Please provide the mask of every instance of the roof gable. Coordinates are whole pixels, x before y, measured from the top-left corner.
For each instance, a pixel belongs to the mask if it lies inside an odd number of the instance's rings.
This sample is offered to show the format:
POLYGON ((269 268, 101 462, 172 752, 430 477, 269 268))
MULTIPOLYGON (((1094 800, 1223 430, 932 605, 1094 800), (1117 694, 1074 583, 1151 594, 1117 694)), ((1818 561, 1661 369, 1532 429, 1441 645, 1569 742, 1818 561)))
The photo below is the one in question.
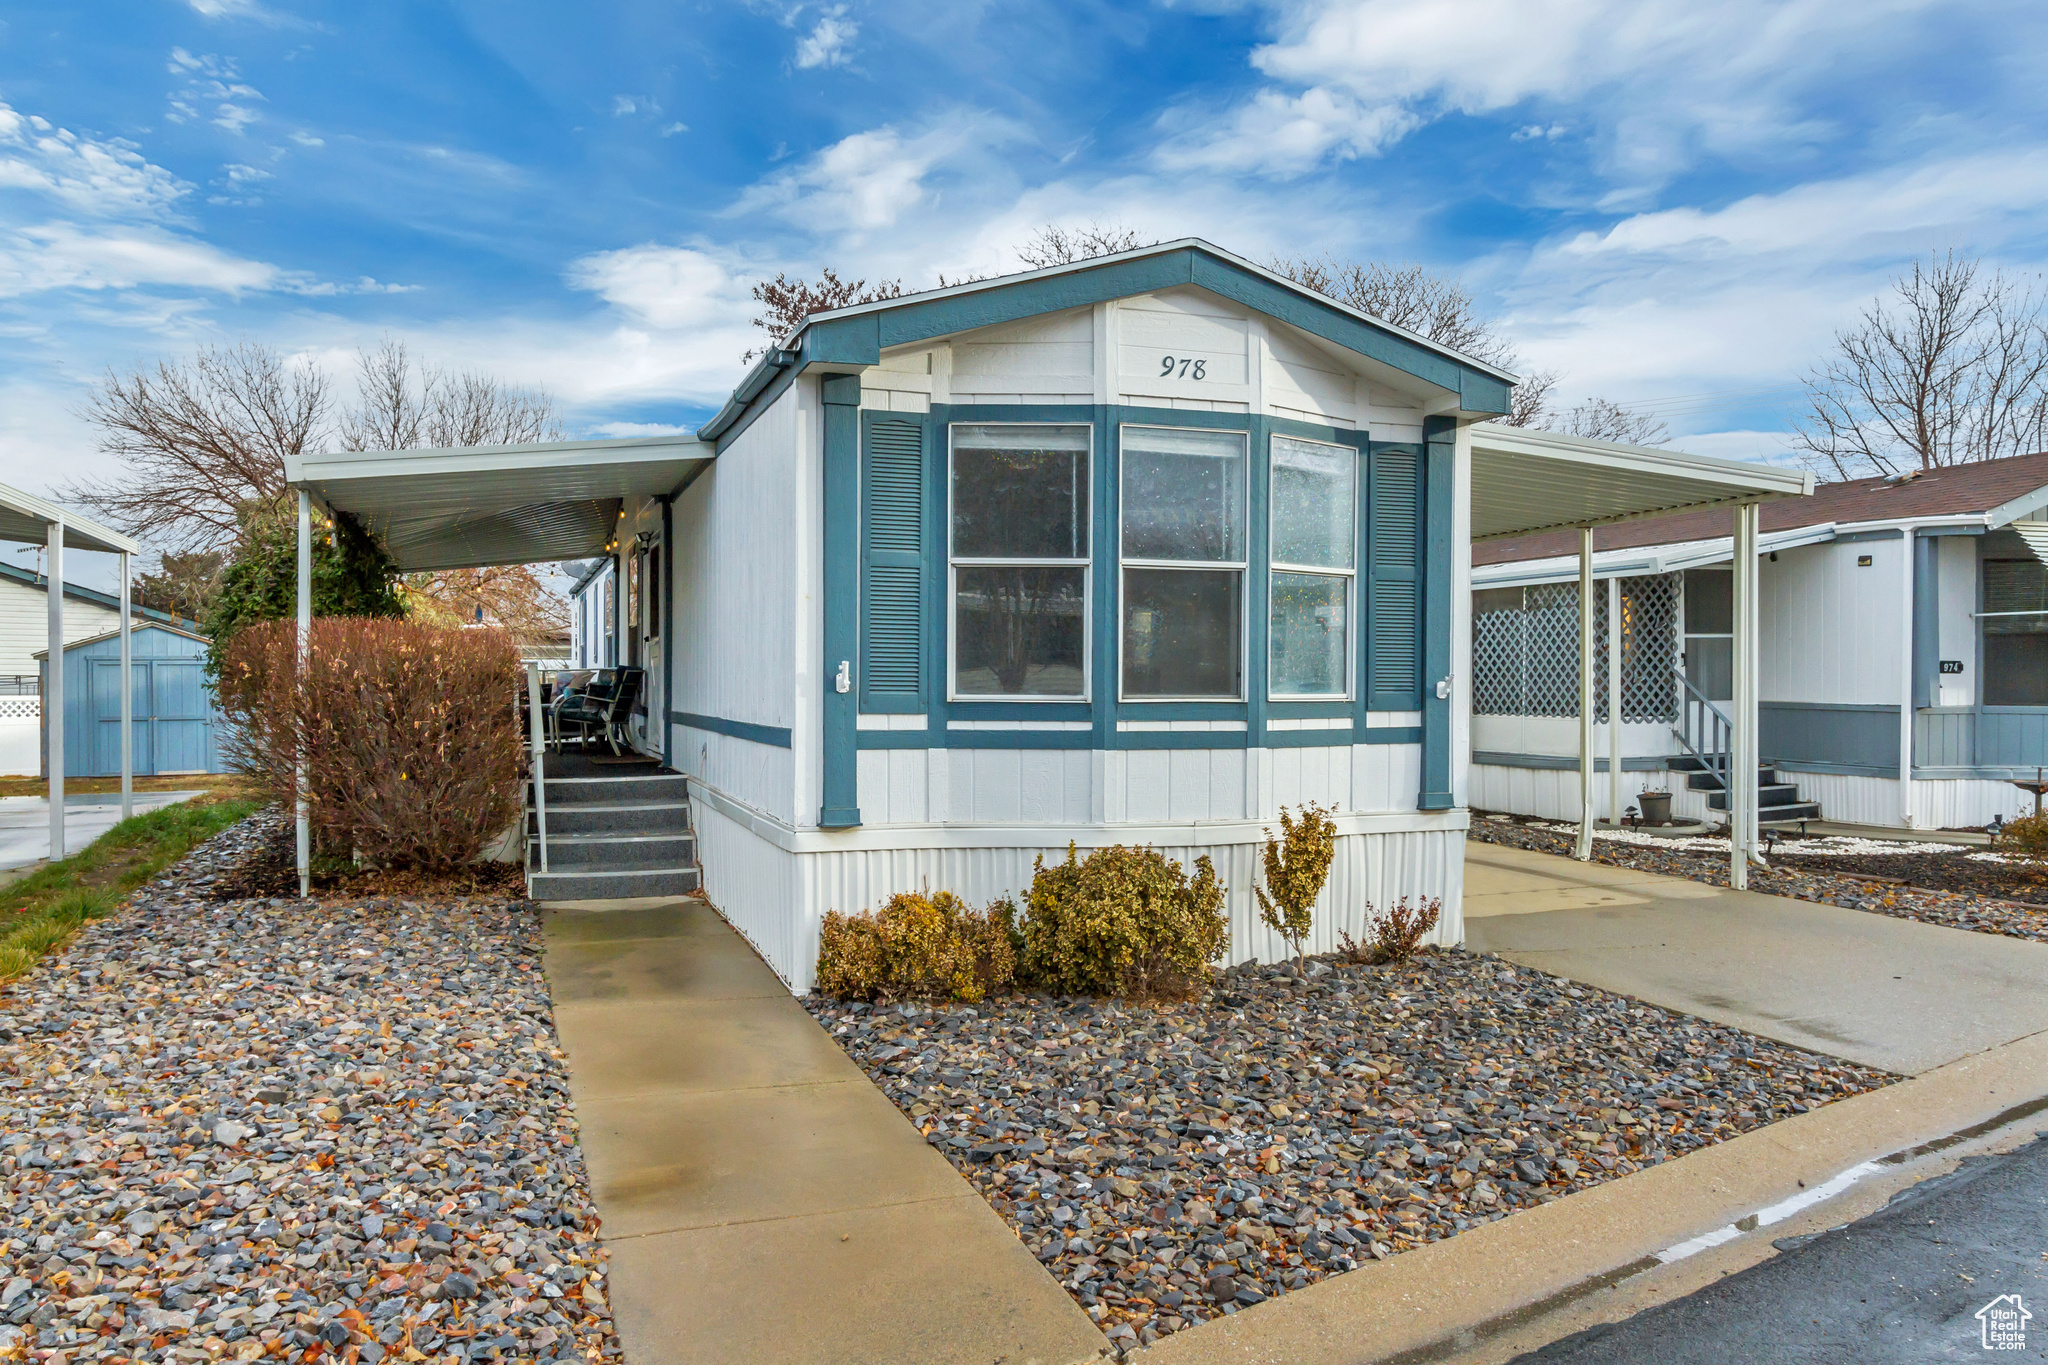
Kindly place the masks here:
POLYGON ((1348 307, 1198 239, 1185 239, 1136 251, 811 315, 783 350, 770 350, 698 436, 719 441, 753 409, 774 400, 790 373, 805 365, 862 368, 880 363, 883 350, 1188 284, 1198 287, 1457 395, 1460 410, 1485 414, 1507 413, 1515 375, 1348 307))

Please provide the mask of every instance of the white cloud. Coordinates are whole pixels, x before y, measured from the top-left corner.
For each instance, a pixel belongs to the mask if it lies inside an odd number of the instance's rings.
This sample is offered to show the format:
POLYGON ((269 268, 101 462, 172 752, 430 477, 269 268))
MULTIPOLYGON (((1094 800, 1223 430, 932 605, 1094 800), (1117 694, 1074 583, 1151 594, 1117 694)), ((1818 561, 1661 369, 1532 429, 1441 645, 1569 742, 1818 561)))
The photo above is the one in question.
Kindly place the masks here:
POLYGON ((678 121, 668 124, 659 130, 659 134, 663 139, 690 131, 687 124, 678 121))
MULTIPOLYGON (((1436 0, 1264 0, 1274 38, 1254 52, 1251 63, 1274 84, 1215 119, 1220 165, 1244 160, 1250 138, 1286 111, 1288 102, 1320 94, 1325 115, 1292 120, 1296 140, 1282 148, 1288 157, 1360 155, 1448 112, 1488 115, 1530 104, 1570 105, 1593 123, 1608 167, 1640 185, 1661 183, 1707 149, 1719 151, 1802 145, 1822 131, 1805 113, 1803 93, 1843 81, 1866 56, 1907 51, 1918 19, 1939 9, 1934 0, 1735 0, 1705 7, 1690 0, 1475 0, 1453 7, 1436 0)), ((1549 119, 1523 126, 1519 139, 1555 139, 1563 126, 1549 119)))
POLYGON ((794 63, 798 69, 827 68, 844 65, 848 60, 847 47, 859 34, 859 23, 846 16, 846 6, 834 5, 823 12, 809 34, 800 39, 795 50, 794 63))
POLYGON ((731 212, 775 211, 798 224, 866 230, 890 227, 906 214, 930 203, 935 195, 926 182, 940 167, 963 162, 969 174, 982 174, 988 167, 974 164, 993 147, 1020 137, 1015 125, 989 115, 955 113, 935 119, 927 130, 907 135, 890 125, 848 136, 791 169, 766 179, 744 193, 731 212))
MULTIPOLYGON (((1170 171, 1200 169, 1255 173, 1276 178, 1290 178, 1314 170, 1328 158, 1345 159, 1374 154, 1418 126, 1421 120, 1411 112, 1394 105, 1365 106, 1346 94, 1317 86, 1292 97, 1276 90, 1261 91, 1239 106, 1220 125, 1200 128, 1169 143, 1157 156, 1161 168, 1170 171)), ((1192 121, 1185 106, 1161 120, 1167 126, 1184 125, 1192 121)))
POLYGON ((195 288, 231 293, 272 288, 284 282, 282 272, 270 264, 238 258, 205 243, 150 227, 85 228, 66 223, 50 223, 19 228, 0 239, 0 296, 12 296, 63 288, 95 290, 164 286, 195 288))
POLYGON ((649 96, 638 96, 619 94, 612 97, 612 113, 614 117, 624 117, 640 114, 652 116, 659 115, 662 111, 660 104, 649 96))
POLYGON ((689 435, 696 429, 694 425, 690 426, 661 423, 610 421, 596 424, 589 429, 591 435, 615 439, 678 435, 689 435))
POLYGON ((591 254, 572 263, 566 275, 570 285, 593 292, 640 323, 658 330, 730 326, 736 319, 743 327, 752 314, 751 281, 731 260, 698 248, 644 245, 591 254))
POLYGON ((324 139, 304 130, 295 130, 290 135, 291 140, 298 145, 311 148, 326 146, 324 139))
POLYGON ((167 66, 168 73, 185 79, 185 84, 168 96, 169 108, 166 118, 175 123, 188 123, 211 114, 209 122, 238 135, 262 116, 251 106, 266 99, 259 90, 241 80, 234 61, 213 54, 195 55, 180 47, 173 47, 167 66))
POLYGON ((148 162, 132 144, 119 139, 97 140, 55 127, 40 117, 22 114, 0 101, 0 188, 37 194, 68 211, 94 217, 119 215, 157 218, 166 215, 193 188, 165 170, 148 162))

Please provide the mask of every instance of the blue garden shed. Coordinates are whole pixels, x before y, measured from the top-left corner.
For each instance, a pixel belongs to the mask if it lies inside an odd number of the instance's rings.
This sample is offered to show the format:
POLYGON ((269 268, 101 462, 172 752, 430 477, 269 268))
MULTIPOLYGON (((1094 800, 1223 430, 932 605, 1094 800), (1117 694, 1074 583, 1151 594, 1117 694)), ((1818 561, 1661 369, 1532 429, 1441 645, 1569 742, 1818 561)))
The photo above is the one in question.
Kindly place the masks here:
MULTIPOLYGON (((134 773, 139 776, 223 771, 218 740, 221 719, 203 674, 208 638, 160 623, 145 622, 136 624, 132 635, 131 668, 134 773)), ((110 632, 75 642, 64 649, 64 751, 66 777, 118 776, 120 772, 119 633, 110 632)), ((48 650, 36 653, 47 695, 48 650)), ((43 743, 43 769, 48 770, 47 733, 43 743)))

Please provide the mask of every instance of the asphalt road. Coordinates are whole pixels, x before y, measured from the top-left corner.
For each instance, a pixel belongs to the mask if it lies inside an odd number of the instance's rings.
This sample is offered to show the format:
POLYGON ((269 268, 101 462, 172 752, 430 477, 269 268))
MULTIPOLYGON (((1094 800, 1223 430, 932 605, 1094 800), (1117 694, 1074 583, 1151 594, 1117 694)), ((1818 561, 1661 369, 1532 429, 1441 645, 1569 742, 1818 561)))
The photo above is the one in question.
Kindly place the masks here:
POLYGON ((1517 1360, 1545 1365, 1728 1365, 1732 1362, 1852 1362, 1856 1365, 1924 1365, 1928 1362, 2048 1360, 2048 1137, 2008 1154, 1969 1162, 1954 1173, 1914 1186, 1886 1208, 1844 1228, 1781 1243, 1781 1254, 1686 1297, 1618 1322, 1569 1337, 1517 1360), (2033 1315, 2018 1349, 1985 1350, 1977 1313, 1999 1296, 2015 1294, 2033 1315))

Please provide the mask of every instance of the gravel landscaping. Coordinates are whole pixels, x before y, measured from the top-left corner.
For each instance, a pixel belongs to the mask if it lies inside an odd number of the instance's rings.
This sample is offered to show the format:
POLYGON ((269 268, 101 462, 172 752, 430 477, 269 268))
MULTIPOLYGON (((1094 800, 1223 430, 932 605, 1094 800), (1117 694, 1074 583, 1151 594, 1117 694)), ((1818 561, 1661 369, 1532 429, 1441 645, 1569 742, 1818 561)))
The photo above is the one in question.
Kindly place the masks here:
POLYGON ((362 895, 323 900, 221 899, 241 863, 277 837, 278 818, 260 814, 216 837, 0 995, 0 1170, 7 1206, 0 1239, 0 1345, 8 1356, 51 1363, 90 1360, 592 1360, 620 1357, 603 1294, 605 1268, 540 962, 540 918, 529 903, 500 896, 362 895))
MULTIPOLYGON (((2035 885, 2032 870, 1967 848, 1932 850, 1921 844, 1906 852, 1859 851, 1854 853, 1797 855, 1782 843, 1768 868, 1751 869, 1750 890, 1984 933, 2048 942, 2048 904, 2022 904, 2014 895, 2035 885), (1909 871, 1918 873, 1909 880, 1958 887, 1997 887, 1996 893, 1901 883, 1909 871)), ((1649 835, 1595 834, 1593 860, 1599 863, 1727 886, 1729 855, 1726 840, 1661 841, 1649 835)), ((1570 857, 1574 846, 1573 827, 1542 823, 1524 824, 1504 819, 1474 818, 1468 839, 1570 857)))
POLYGON ((1463 950, 1437 950, 1400 965, 1368 967, 1318 959, 1298 978, 1291 966, 1234 968, 1202 1001, 1154 1006, 1014 994, 970 1006, 869 1005, 808 997, 811 1013, 996 1209, 1105 1330, 1111 1344, 1124 1349, 1530 1206, 1631 1172, 1894 1078, 1463 950))

